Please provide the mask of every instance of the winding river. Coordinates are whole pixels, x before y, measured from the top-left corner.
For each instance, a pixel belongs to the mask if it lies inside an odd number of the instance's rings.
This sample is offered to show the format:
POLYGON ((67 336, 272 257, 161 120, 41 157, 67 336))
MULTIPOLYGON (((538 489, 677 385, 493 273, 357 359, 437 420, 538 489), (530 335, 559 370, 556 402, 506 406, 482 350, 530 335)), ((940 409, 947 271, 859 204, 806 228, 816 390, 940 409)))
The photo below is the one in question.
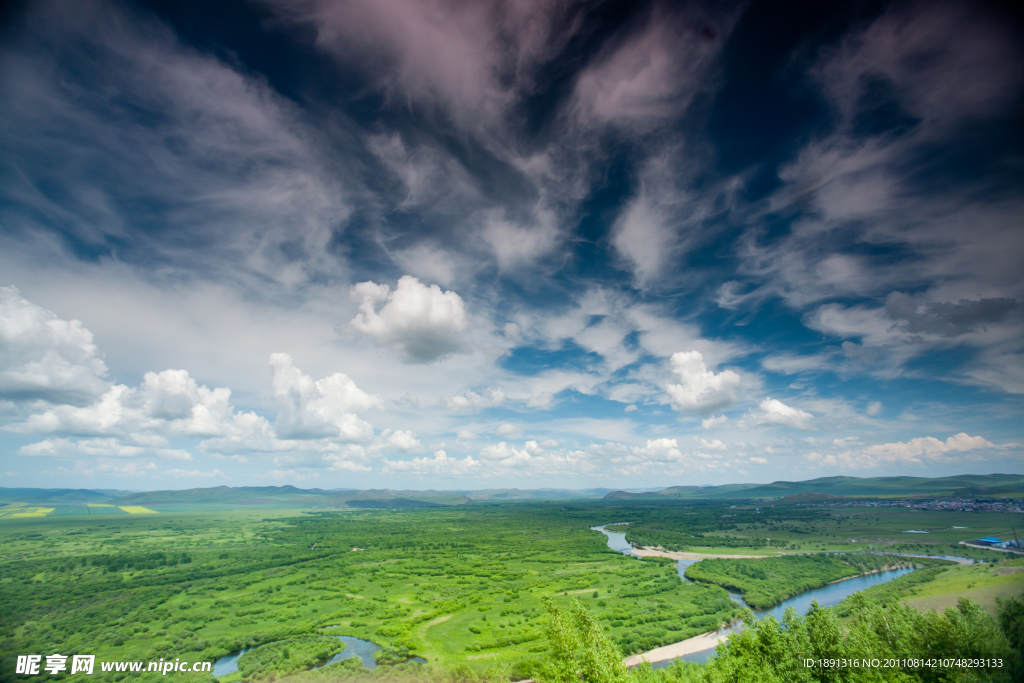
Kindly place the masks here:
MULTIPOLYGON (((792 606, 799 614, 804 615, 814 601, 823 606, 833 606, 854 593, 872 586, 890 581, 914 570, 907 568, 886 571, 852 578, 811 590, 788 599, 777 606, 766 610, 753 610, 758 619, 770 615, 780 620, 787 609, 792 606)), ((608 547, 623 553, 639 557, 632 546, 626 541, 625 534, 607 531, 603 526, 590 527, 606 535, 608 547)), ((715 645, 708 648, 679 658, 685 661, 704 663, 715 655, 715 645)), ((685 582, 691 582, 684 574, 687 567, 700 560, 678 560, 676 567, 679 575, 685 582)), ((737 632, 742 629, 742 623, 737 623, 719 630, 718 635, 722 636, 737 632)), ((652 663, 653 668, 658 669, 666 667, 674 660, 670 659, 652 663)), ((740 594, 729 592, 730 597, 744 607, 748 607, 740 594)))

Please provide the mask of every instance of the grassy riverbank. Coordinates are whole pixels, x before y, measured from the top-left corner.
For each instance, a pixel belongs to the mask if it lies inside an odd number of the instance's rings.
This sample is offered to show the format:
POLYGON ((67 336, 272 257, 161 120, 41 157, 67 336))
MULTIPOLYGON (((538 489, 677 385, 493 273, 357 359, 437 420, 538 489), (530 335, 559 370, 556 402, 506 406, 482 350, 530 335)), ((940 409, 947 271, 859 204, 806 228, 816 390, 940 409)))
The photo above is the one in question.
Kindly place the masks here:
POLYGON ((855 598, 852 596, 836 607, 840 616, 849 617, 866 604, 889 606, 899 603, 924 611, 931 609, 942 611, 957 604, 962 597, 972 600, 992 615, 997 614, 997 600, 1024 596, 1024 558, 974 565, 939 565, 925 568, 881 585, 871 587, 863 591, 855 598))
POLYGON ((991 550, 960 545, 960 541, 991 535, 1011 539, 1013 526, 1024 527, 1024 515, 1016 513, 986 513, 911 509, 898 507, 868 507, 835 503, 799 504, 739 502, 735 504, 691 504, 684 507, 674 507, 649 505, 648 509, 632 511, 631 519, 615 520, 632 523, 621 529, 629 542, 641 547, 656 547, 671 551, 704 553, 775 554, 818 552, 905 552, 960 556, 989 560, 1006 556, 991 550))
POLYGON ((263 681, 280 677, 287 674, 305 670, 326 661, 332 656, 344 650, 344 644, 336 638, 316 636, 292 638, 265 645, 244 654, 239 658, 237 679, 249 681, 263 681))
MULTIPOLYGON (((709 559, 698 562, 687 568, 686 577, 694 581, 716 585, 741 593, 748 604, 755 609, 768 609, 795 595, 824 586, 837 581, 869 573, 908 565, 908 559, 896 556, 867 554, 837 555, 818 554, 785 556, 757 559, 709 559)), ((924 559, 921 563, 929 564, 942 561, 924 559)))

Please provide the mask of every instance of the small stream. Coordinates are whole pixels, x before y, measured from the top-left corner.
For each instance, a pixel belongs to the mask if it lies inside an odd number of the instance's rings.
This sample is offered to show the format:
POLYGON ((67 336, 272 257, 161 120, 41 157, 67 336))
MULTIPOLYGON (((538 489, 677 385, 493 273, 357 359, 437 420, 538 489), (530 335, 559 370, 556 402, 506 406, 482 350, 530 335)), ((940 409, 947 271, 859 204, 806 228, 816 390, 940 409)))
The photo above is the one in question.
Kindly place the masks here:
POLYGON ((215 661, 212 670, 212 674, 216 677, 224 676, 235 672, 238 668, 238 659, 247 652, 256 648, 246 648, 230 654, 215 661))
MULTIPOLYGON (((350 636, 332 636, 344 642, 345 649, 324 662, 310 668, 317 669, 353 657, 359 657, 366 668, 371 670, 376 668, 378 664, 373 655, 383 648, 372 642, 350 636)), ((230 654, 215 661, 212 672, 215 677, 221 677, 238 671, 238 659, 245 653, 262 646, 251 647, 230 654)), ((428 661, 420 657, 412 657, 407 661, 425 663, 428 661)))
MULTIPOLYGON (((817 601, 820 606, 826 607, 835 606, 854 593, 872 586, 887 582, 914 570, 907 568, 881 572, 852 578, 811 590, 788 599, 776 607, 765 610, 753 610, 756 617, 772 616, 779 621, 787 609, 792 606, 798 614, 804 615, 813 602, 817 601)), ((603 526, 590 527, 605 534, 608 538, 607 545, 614 550, 637 557, 633 547, 626 541, 625 534, 606 531, 603 526)), ((684 661, 704 663, 715 655, 715 647, 681 657, 684 661)), ((701 560, 679 560, 675 566, 682 581, 691 582, 684 574, 686 568, 701 560)), ((724 635, 739 632, 743 628, 743 623, 735 623, 719 630, 718 635, 724 635)), ((730 598, 745 607, 749 607, 738 593, 729 592, 730 598)), ((666 668, 674 660, 666 660, 651 664, 654 669, 666 668)))

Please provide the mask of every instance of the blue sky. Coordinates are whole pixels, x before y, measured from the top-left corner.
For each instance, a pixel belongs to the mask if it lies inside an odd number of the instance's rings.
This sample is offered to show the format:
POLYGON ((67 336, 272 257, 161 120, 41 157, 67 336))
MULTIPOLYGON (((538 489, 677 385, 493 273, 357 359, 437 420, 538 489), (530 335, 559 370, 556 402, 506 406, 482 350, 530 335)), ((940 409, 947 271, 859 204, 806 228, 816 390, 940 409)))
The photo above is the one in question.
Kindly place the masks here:
POLYGON ((398 0, 267 0, 256 2, 31 2, 4 10, 0 46, 0 466, 5 485, 145 489, 284 483, 325 488, 645 487, 854 476, 1021 472, 1024 424, 1024 195, 1021 121, 1024 49, 1018 18, 980 3, 714 3, 398 0))

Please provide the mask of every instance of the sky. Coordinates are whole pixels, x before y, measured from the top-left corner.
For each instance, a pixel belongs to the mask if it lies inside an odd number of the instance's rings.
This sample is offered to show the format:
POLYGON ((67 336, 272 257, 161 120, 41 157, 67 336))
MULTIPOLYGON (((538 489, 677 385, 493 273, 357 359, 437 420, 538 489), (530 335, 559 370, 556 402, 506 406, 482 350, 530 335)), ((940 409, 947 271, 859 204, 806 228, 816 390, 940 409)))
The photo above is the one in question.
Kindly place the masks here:
POLYGON ((856 476, 1024 473, 1024 39, 1020 18, 997 5, 974 2, 569 2, 562 0, 301 0, 104 2, 45 0, 4 5, 0 26, 0 486, 147 490, 282 484, 329 489, 639 488, 856 476))

